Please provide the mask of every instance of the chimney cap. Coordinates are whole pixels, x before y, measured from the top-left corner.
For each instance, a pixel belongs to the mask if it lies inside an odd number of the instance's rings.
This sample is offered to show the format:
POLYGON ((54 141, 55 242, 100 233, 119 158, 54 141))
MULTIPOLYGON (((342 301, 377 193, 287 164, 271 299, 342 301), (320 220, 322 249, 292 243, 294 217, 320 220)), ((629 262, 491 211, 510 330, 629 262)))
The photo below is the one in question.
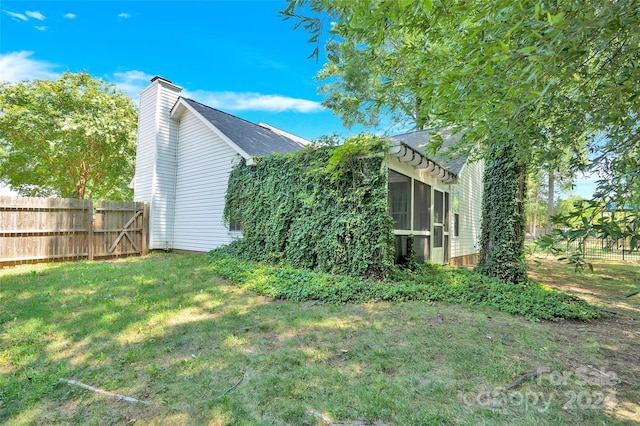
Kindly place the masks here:
POLYGON ((155 76, 149 81, 153 82, 157 80, 161 80, 171 84, 173 84, 172 81, 169 80, 163 77, 159 76, 155 76))

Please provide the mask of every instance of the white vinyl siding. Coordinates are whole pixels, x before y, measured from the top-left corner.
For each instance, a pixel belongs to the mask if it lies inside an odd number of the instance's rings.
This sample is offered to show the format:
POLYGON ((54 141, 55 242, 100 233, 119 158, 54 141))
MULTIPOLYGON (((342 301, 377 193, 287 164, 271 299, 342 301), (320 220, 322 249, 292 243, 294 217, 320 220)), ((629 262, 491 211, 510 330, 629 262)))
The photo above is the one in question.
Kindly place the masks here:
POLYGON ((149 249, 155 249, 172 248, 173 222, 173 201, 175 197, 175 190, 176 124, 170 117, 169 113, 179 96, 180 88, 162 80, 156 80, 146 89, 142 91, 140 99, 136 167, 136 173, 134 185, 134 201, 150 202, 150 226, 149 249))
POLYGON ((151 218, 154 222, 149 226, 153 231, 153 244, 151 248, 158 249, 173 248, 173 213, 174 209, 173 202, 175 198, 176 154, 177 125, 170 117, 169 113, 171 108, 175 103, 178 97, 177 93, 162 89, 158 104, 157 149, 156 170, 155 183, 156 187, 153 199, 154 209, 155 211, 151 218))
POLYGON ((138 133, 136 151, 136 162, 134 188, 134 201, 150 202, 151 201, 156 152, 155 147, 155 131, 156 123, 155 104, 158 87, 153 86, 145 90, 140 95, 140 108, 138 120, 138 133))
MULTIPOLYGON (((477 161, 472 163, 466 163, 463 168, 458 177, 457 184, 452 185, 454 193, 457 193, 457 203, 453 200, 454 196, 452 192, 452 213, 457 213, 459 218, 459 236, 451 238, 451 257, 456 257, 479 253, 479 244, 481 232, 480 228, 481 224, 483 189, 483 175, 484 165, 483 161, 477 161)), ((451 221, 453 221, 453 214, 451 214, 451 221)), ((453 222, 450 229, 453 229, 453 222)))
POLYGON ((175 209, 174 243, 173 247, 177 249, 196 251, 207 251, 233 241, 228 229, 223 222, 223 212, 229 173, 238 156, 236 152, 190 111, 186 111, 181 118, 178 137, 178 146, 175 209))

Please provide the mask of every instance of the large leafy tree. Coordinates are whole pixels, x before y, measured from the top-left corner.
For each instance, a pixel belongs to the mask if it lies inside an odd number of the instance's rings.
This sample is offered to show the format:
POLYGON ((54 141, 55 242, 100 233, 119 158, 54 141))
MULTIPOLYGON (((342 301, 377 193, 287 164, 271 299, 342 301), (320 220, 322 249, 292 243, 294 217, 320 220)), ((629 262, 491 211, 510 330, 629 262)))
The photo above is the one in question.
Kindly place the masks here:
POLYGON ((21 194, 29 196, 54 196, 80 198, 127 199, 131 197, 131 191, 128 186, 134 172, 137 111, 131 99, 108 84, 85 73, 66 73, 54 81, 42 80, 24 81, 16 84, 4 83, 0 87, 0 178, 21 194))
POLYGON ((486 193, 504 190, 501 211, 489 211, 495 204, 485 199, 483 218, 483 247, 479 270, 513 281, 523 280, 521 256, 524 219, 522 206, 528 165, 543 158, 554 159, 552 152, 572 153, 576 158, 583 154, 585 144, 599 131, 607 136, 598 143, 590 143, 592 155, 605 162, 610 173, 623 176, 626 189, 639 185, 631 170, 640 162, 637 155, 631 160, 621 153, 638 152, 639 138, 637 119, 640 108, 640 44, 638 0, 555 1, 549 2, 519 0, 381 0, 373 2, 356 2, 344 0, 291 0, 283 15, 295 19, 313 34, 312 40, 318 42, 328 21, 333 39, 326 66, 319 76, 326 82, 327 103, 346 121, 375 122, 381 113, 392 112, 399 115, 410 105, 417 109, 409 116, 417 126, 451 124, 464 127, 467 145, 480 143, 487 160, 486 193))

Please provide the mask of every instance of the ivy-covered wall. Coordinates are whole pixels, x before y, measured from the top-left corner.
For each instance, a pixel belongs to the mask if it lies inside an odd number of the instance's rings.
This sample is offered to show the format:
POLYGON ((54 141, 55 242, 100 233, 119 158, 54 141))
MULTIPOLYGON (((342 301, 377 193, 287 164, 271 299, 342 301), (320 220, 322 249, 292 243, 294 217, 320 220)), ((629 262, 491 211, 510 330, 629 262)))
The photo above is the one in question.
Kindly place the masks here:
POLYGON ((361 276, 385 276, 393 263, 394 253, 392 221, 387 208, 387 171, 384 162, 385 144, 383 140, 367 136, 357 136, 336 147, 308 147, 296 153, 287 155, 273 155, 259 159, 256 165, 248 166, 243 162, 235 166, 229 178, 224 216, 226 221, 241 223, 244 237, 238 242, 238 252, 242 257, 252 260, 285 261, 295 266, 316 269, 329 272, 361 276))

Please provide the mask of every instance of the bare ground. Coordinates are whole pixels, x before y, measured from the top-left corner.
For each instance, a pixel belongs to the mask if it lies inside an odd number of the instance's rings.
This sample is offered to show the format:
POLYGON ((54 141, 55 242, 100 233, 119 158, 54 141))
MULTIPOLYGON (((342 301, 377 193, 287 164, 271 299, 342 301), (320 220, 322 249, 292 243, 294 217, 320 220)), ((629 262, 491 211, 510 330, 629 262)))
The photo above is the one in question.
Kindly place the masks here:
POLYGON ((637 278, 640 274, 640 265, 619 263, 594 265, 594 272, 584 272, 582 276, 577 276, 570 265, 566 265, 566 273, 557 273, 558 269, 564 269, 555 259, 537 258, 535 264, 530 265, 530 278, 554 288, 575 294, 601 307, 606 315, 602 318, 588 323, 568 321, 549 324, 558 345, 569 349, 555 353, 567 367, 577 369, 590 370, 597 376, 614 378, 618 404, 610 409, 615 412, 615 417, 631 424, 640 423, 640 295, 626 297, 630 290, 640 285, 637 278), (593 347, 598 353, 599 365, 593 365, 593 347))

